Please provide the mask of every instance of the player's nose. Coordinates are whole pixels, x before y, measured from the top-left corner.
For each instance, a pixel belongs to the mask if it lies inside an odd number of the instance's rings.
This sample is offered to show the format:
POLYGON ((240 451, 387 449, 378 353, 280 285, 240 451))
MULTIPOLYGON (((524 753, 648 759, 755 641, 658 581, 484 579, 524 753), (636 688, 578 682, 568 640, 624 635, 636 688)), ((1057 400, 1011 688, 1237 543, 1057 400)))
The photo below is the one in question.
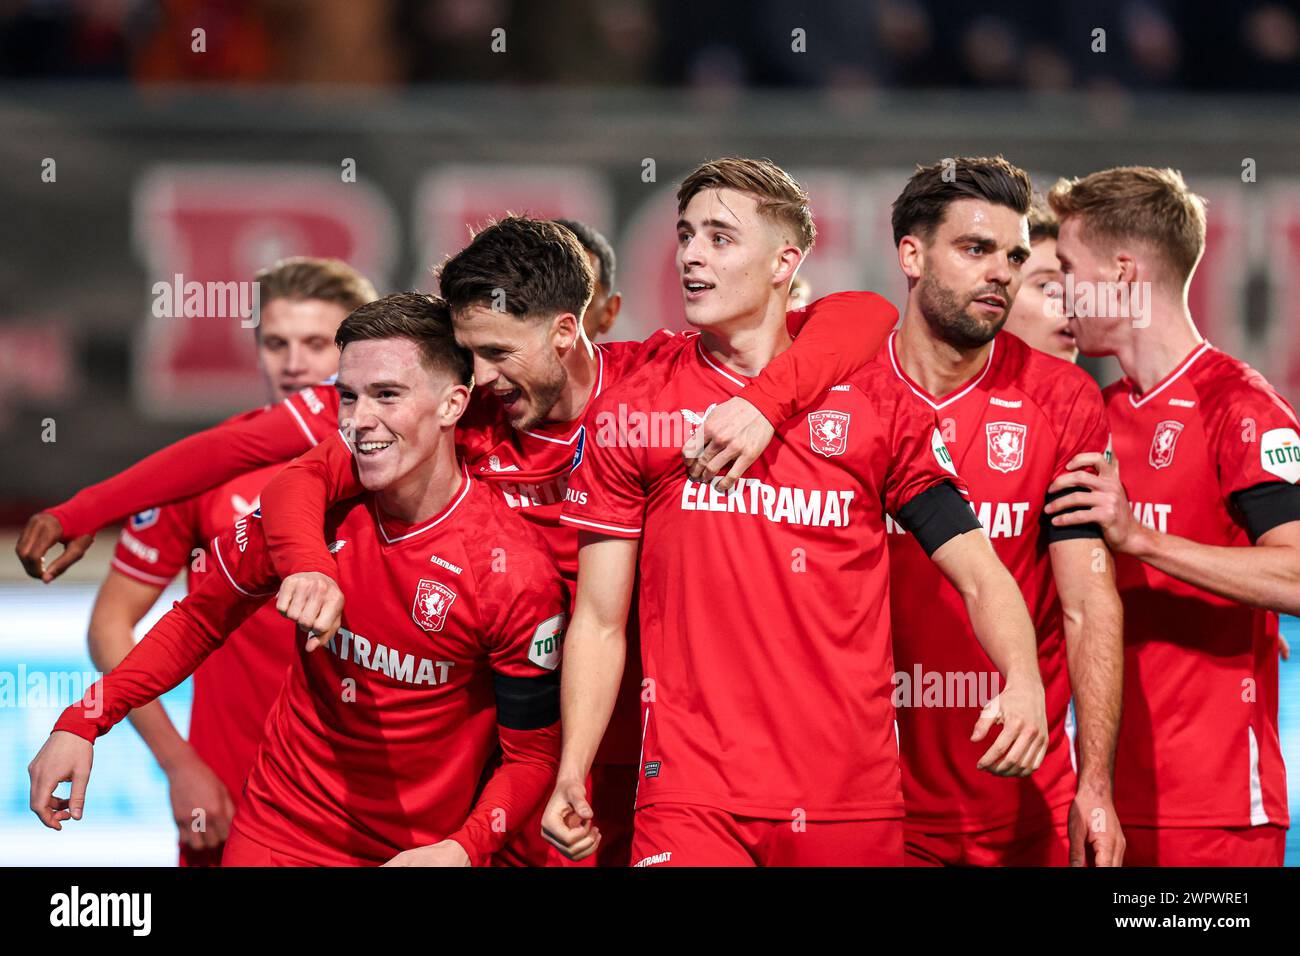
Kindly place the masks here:
POLYGON ((680 257, 682 267, 703 265, 704 260, 704 252, 707 246, 699 235, 691 237, 681 248, 680 257))
POLYGON ((986 277, 987 281, 997 284, 1005 288, 1010 285, 1015 275, 1010 262, 1009 256, 1005 255, 988 256, 989 267, 986 277))
POLYGON ((475 355, 473 360, 474 384, 478 386, 489 386, 497 380, 500 376, 495 367, 480 356, 475 355))
POLYGON ((358 431, 369 430, 378 426, 379 422, 376 413, 378 409, 377 402, 368 396, 358 395, 353 408, 352 421, 354 429, 358 431))

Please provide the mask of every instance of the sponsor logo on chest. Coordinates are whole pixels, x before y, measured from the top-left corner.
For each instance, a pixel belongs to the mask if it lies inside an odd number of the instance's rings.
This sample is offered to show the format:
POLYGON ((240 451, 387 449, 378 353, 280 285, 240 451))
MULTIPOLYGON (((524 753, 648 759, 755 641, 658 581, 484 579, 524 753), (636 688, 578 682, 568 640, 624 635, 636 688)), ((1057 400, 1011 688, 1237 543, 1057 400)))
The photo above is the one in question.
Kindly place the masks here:
POLYGON ((1130 506, 1136 520, 1147 528, 1164 533, 1168 531, 1169 520, 1172 510, 1172 505, 1168 503, 1160 503, 1131 501, 1130 506))
POLYGON ((435 686, 447 683, 455 661, 416 658, 414 654, 377 642, 373 642, 368 638, 342 626, 326 645, 327 649, 341 660, 350 662, 364 669, 379 673, 399 682, 416 686, 435 686))
POLYGON ((680 504, 683 511, 725 512, 761 516, 772 522, 806 527, 847 527, 849 523, 849 508, 855 496, 854 490, 811 490, 766 484, 759 479, 740 478, 729 492, 723 493, 711 484, 685 480, 680 504))

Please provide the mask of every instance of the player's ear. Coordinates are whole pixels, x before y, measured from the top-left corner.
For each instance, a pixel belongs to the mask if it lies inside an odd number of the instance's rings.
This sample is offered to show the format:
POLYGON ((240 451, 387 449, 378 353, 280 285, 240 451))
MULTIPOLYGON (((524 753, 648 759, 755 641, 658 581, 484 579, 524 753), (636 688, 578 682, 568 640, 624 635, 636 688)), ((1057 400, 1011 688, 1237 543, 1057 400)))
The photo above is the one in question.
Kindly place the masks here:
POLYGON ((572 348, 578 338, 581 327, 580 319, 572 311, 558 314, 552 321, 550 334, 551 342, 559 353, 565 354, 572 348))
POLYGON ((1138 264, 1135 258, 1129 253, 1124 250, 1115 255, 1115 263, 1117 271, 1117 282, 1128 283, 1138 281, 1138 264))
POLYGON ((622 302, 621 293, 615 292, 607 297, 604 313, 598 329, 598 334, 605 334, 612 326, 620 312, 622 302))
POLYGON ((468 408, 471 392, 468 386, 453 381, 449 383, 444 393, 440 411, 444 415, 446 423, 449 427, 454 427, 455 423, 459 420, 468 408))
POLYGON ((921 243, 915 236, 907 235, 900 240, 898 246, 898 256, 900 268, 904 274, 910 280, 918 282, 922 275, 924 264, 924 251, 921 243))
POLYGON ((804 253, 796 246, 788 243, 778 249, 773 276, 773 283, 778 286, 788 288, 804 257, 804 253))

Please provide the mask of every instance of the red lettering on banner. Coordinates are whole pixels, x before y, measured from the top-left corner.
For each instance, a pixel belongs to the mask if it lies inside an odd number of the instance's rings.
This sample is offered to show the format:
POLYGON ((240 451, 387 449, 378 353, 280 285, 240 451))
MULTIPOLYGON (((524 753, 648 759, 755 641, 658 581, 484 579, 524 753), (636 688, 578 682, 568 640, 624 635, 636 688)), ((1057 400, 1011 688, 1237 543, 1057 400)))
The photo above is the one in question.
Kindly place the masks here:
MULTIPOLYGON (((251 283, 256 272, 281 257, 298 255, 339 258, 359 269, 382 289, 391 266, 396 231, 391 210, 383 195, 363 182, 343 183, 338 170, 283 166, 215 165, 155 167, 136 185, 133 214, 137 251, 145 265, 148 291, 158 282, 173 285, 178 274, 185 283, 251 283)), ((174 303, 177 317, 158 317, 146 305, 147 325, 137 340, 134 367, 136 394, 146 409, 158 416, 209 415, 248 407, 250 394, 260 394, 251 329, 235 317, 182 317, 181 303, 174 303)))
POLYGON ((575 219, 595 228, 610 239, 611 205, 606 179, 584 167, 538 165, 454 165, 440 168, 426 177, 417 190, 415 205, 415 227, 419 251, 414 288, 433 289, 431 268, 467 244, 473 230, 509 213, 542 218, 575 219))

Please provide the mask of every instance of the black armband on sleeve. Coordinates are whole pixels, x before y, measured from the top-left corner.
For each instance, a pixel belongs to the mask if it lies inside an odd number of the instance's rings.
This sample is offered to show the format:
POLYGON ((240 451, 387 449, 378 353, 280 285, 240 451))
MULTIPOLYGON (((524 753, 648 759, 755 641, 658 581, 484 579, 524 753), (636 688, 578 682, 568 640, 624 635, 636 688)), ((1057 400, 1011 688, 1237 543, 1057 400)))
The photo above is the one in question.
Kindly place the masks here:
POLYGON ((1265 533, 1282 524, 1300 519, 1300 486, 1282 482, 1266 482, 1232 494, 1229 499, 1244 520, 1244 526, 1253 544, 1265 533))
POLYGON ((951 482, 945 481, 912 497, 897 513, 897 521, 910 532, 929 556, 950 539, 960 534, 978 529, 980 525, 970 505, 951 482))
MULTIPOLYGON (((1099 524, 1092 522, 1078 525, 1058 526, 1051 522, 1054 517, 1086 509, 1082 506, 1077 506, 1051 515, 1044 510, 1040 515, 1040 522, 1049 544, 1059 541, 1084 538, 1104 538, 1103 532, 1099 524)), ((1089 490, 1081 486, 1075 486, 1048 494, 1045 499, 1045 503, 1075 492, 1085 492, 1089 490)))
POLYGON ((533 677, 516 677, 494 673, 494 689, 498 714, 497 724, 512 730, 535 730, 548 727, 560 719, 560 688, 558 672, 552 672, 545 675, 533 677))

